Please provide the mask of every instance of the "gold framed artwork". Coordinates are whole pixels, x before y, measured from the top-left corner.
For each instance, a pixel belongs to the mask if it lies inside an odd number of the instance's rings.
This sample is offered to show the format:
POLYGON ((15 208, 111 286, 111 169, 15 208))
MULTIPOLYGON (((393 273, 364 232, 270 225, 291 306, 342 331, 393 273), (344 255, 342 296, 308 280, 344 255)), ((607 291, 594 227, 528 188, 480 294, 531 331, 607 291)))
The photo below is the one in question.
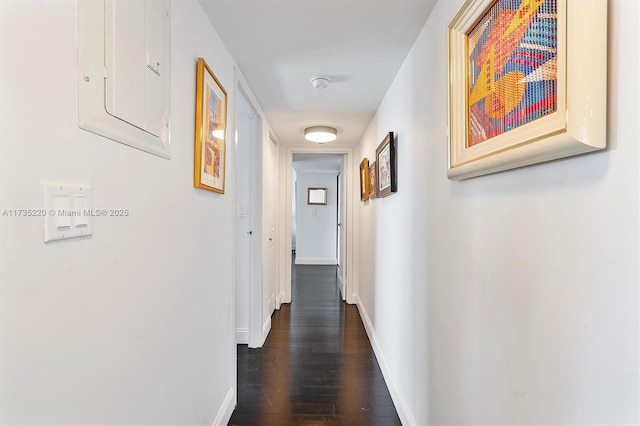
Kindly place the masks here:
POLYGON ((360 164, 360 197, 361 201, 365 201, 369 199, 369 183, 370 185, 369 176, 369 167, 368 158, 365 157, 360 164))
POLYGON ((602 149, 606 147, 607 0, 556 0, 466 0, 448 26, 449 107, 449 157, 448 178, 463 179, 602 149))
POLYGON ((397 192, 396 147, 395 137, 393 132, 389 132, 384 139, 376 149, 376 195, 378 198, 387 196, 393 193, 397 192))
POLYGON ((376 163, 375 161, 369 165, 369 198, 371 199, 376 197, 376 163))
POLYGON ((195 145, 194 180, 194 186, 223 194, 225 190, 226 154, 227 92, 211 70, 203 58, 198 58, 197 63, 195 145))

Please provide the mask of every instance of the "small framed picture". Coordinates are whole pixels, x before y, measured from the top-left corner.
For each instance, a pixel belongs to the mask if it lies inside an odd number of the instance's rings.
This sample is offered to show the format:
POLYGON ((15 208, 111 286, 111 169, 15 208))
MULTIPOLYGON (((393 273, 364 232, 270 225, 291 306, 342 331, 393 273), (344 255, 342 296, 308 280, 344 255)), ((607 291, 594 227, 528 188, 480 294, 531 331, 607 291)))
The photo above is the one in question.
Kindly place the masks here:
POLYGON ((203 58, 198 58, 197 65, 196 122, 195 141, 194 186, 223 194, 225 190, 226 150, 227 93, 203 58))
POLYGON ((378 198, 387 196, 393 193, 397 192, 396 152, 396 146, 393 132, 389 132, 385 138, 376 149, 376 195, 378 198))
POLYGON ((327 188, 308 188, 308 205, 327 205, 327 188))
POLYGON ((361 201, 365 201, 369 199, 369 183, 370 185, 369 176, 369 167, 368 158, 364 158, 360 164, 360 195, 361 201))

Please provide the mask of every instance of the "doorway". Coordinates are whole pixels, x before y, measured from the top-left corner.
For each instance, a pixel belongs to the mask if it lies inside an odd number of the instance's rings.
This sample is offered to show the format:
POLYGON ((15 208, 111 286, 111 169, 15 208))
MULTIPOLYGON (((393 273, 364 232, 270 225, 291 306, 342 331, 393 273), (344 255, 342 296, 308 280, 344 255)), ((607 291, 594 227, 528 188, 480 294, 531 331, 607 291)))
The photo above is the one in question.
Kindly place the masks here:
POLYGON ((338 229, 339 193, 338 178, 343 171, 344 154, 296 153, 293 156, 293 169, 292 196, 294 200, 292 208, 292 251, 295 255, 295 264, 302 265, 338 265, 338 229), (312 194, 321 194, 320 199, 316 200, 312 198, 312 194))
MULTIPOLYGON (((281 250, 280 289, 282 302, 291 303, 291 269, 293 262, 292 251, 295 247, 296 263, 305 264, 332 264, 338 266, 338 277, 340 292, 342 299, 351 304, 357 303, 354 289, 355 281, 349 266, 353 258, 353 233, 350 225, 353 219, 353 206, 351 205, 353 197, 353 175, 351 171, 353 167, 353 150, 349 147, 336 147, 314 146, 294 147, 286 147, 286 153, 284 161, 287 173, 284 182, 284 192, 287 196, 280 205, 285 217, 283 229, 284 233, 284 250, 281 250), (333 253, 331 257, 316 254, 308 255, 301 254, 300 235, 300 206, 307 207, 305 191, 308 191, 309 185, 302 185, 299 178, 300 174, 298 170, 294 169, 294 155, 296 162, 306 158, 313 162, 314 156, 328 154, 340 158, 340 164, 333 175, 331 185, 334 189, 328 193, 327 197, 334 200, 333 205, 335 209, 331 210, 334 227, 332 231, 326 233, 331 236, 333 253), (293 208, 295 197, 293 192, 297 182, 298 189, 295 194, 304 196, 304 205, 299 199, 296 205, 295 214, 293 208), (295 223, 295 246, 294 244, 294 225, 295 223)), ((312 218, 314 213, 312 206, 307 213, 312 218)), ((315 218, 321 211, 315 208, 315 218)))

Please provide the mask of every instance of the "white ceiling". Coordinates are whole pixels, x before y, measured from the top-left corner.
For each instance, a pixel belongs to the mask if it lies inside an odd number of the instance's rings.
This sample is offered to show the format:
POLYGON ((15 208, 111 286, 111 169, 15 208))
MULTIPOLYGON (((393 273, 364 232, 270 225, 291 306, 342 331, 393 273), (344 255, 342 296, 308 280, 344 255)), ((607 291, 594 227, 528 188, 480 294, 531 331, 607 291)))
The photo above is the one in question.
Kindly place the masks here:
POLYGON ((338 140, 332 144, 353 145, 358 143, 437 0, 199 0, 260 104, 278 141, 284 144, 304 144, 303 131, 307 126, 326 125, 338 128, 338 140), (333 82, 328 88, 321 90, 314 89, 309 82, 316 75, 328 76, 333 82))

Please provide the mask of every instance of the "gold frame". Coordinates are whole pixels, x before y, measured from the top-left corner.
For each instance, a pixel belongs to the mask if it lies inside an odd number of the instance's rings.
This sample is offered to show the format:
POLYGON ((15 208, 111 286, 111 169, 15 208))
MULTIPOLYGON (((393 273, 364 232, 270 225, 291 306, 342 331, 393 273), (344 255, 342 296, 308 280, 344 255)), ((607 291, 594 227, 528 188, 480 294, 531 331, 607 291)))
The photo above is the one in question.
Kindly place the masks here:
POLYGON ((227 92, 202 57, 197 59, 196 92, 195 152, 194 159, 194 187, 201 188, 222 194, 225 192, 226 163, 227 105, 227 92), (209 89, 218 101, 218 118, 213 121, 209 115, 210 109, 204 105, 209 103, 205 92, 209 89), (223 127, 208 131, 211 123, 223 127), (222 131, 222 138, 218 133, 222 131), (209 149, 208 144, 214 148, 209 149))
POLYGON ((360 181, 360 197, 361 201, 365 201, 369 199, 369 167, 368 158, 365 157, 360 164, 360 175, 359 173, 360 181))
POLYGON ((494 4, 496 0, 467 0, 448 25, 448 75, 449 81, 448 132, 449 146, 448 177, 453 180, 464 179, 606 148, 607 0, 596 0, 587 2, 579 0, 557 0, 557 96, 556 111, 501 134, 492 137, 479 144, 468 146, 468 102, 469 97, 468 78, 468 34, 494 4))

